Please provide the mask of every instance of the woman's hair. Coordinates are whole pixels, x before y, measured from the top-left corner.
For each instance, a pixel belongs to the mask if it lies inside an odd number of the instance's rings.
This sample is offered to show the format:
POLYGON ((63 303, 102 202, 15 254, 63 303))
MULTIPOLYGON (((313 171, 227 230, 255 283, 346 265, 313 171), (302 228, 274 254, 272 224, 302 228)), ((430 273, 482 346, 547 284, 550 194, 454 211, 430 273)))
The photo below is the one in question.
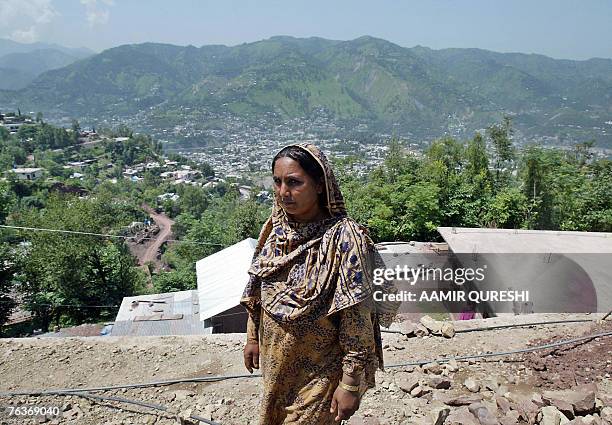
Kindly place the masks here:
POLYGON ((272 162, 272 173, 274 169, 277 159, 285 157, 292 159, 297 162, 314 181, 323 185, 324 189, 319 196, 319 204, 323 207, 327 207, 327 189, 325 186, 325 181, 324 172, 319 163, 310 154, 300 147, 294 146, 287 146, 277 153, 272 162))

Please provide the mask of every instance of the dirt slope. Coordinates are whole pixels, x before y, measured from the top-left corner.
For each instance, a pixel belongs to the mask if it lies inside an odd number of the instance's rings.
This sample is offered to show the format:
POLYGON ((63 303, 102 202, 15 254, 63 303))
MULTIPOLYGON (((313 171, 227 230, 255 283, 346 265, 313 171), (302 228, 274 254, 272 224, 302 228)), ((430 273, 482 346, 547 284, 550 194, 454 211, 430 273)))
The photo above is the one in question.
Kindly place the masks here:
MULTIPOLYGON (((99 386, 179 378, 247 373, 242 364, 242 347, 245 336, 240 334, 180 337, 137 337, 39 338, 0 340, 0 391, 99 386)), ((560 356, 552 352, 545 353, 543 370, 540 356, 517 355, 489 359, 485 361, 459 362, 456 370, 449 366, 425 371, 419 367, 391 368, 377 374, 378 387, 367 393, 358 412, 349 424, 388 424, 433 423, 432 416, 452 414, 444 423, 470 423, 452 416, 465 414, 467 407, 448 406, 449 398, 460 395, 480 397, 485 406, 504 423, 533 423, 537 419, 508 422, 501 408, 496 407, 496 398, 502 397, 518 405, 517 397, 531 397, 533 392, 540 393, 549 388, 570 387, 571 382, 559 385, 546 379, 546 370, 561 374, 568 370, 580 372, 581 382, 594 382, 597 387, 596 396, 599 404, 610 402, 612 364, 612 337, 607 337, 572 347, 560 356), (469 377, 482 387, 476 392, 469 391, 464 383, 469 377), (417 382, 417 391, 409 388, 417 382)), ((384 334, 386 364, 470 354, 502 351, 534 345, 539 341, 565 339, 604 329, 612 330, 611 324, 575 323, 456 334, 451 340, 434 336, 407 339, 399 334, 384 334)), ((241 378, 210 383, 185 383, 168 386, 102 392, 97 394, 114 395, 168 406, 185 417, 194 412, 224 425, 256 424, 261 378, 241 378)), ((49 423, 100 424, 168 424, 179 423, 172 415, 137 406, 59 396, 0 398, 0 406, 16 403, 60 406, 64 411, 62 420, 48 419, 49 423)), ((568 315, 534 315, 529 317, 471 321, 471 326, 507 323, 518 320, 538 321, 548 318, 575 318, 568 315)), ((597 414, 586 419, 595 424, 605 412, 600 404, 597 414)), ((40 423, 33 421, 9 421, 6 416, 0 416, 0 423, 40 423)))

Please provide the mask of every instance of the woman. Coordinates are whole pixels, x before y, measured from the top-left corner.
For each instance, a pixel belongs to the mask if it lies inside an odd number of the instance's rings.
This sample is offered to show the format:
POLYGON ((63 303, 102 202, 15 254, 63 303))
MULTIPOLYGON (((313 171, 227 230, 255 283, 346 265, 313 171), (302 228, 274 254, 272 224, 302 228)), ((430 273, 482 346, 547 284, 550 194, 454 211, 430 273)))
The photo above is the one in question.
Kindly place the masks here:
POLYGON ((264 386, 260 418, 261 425, 293 424, 316 425, 333 424, 350 417, 359 407, 360 398, 367 388, 373 387, 376 367, 383 368, 378 315, 374 310, 372 299, 372 268, 373 244, 363 227, 347 217, 341 193, 327 159, 318 148, 310 144, 287 146, 277 154, 272 163, 275 197, 272 214, 263 226, 249 273, 250 278, 241 301, 248 311, 247 340, 244 351, 246 368, 252 373, 253 368, 258 368, 261 354, 264 386))

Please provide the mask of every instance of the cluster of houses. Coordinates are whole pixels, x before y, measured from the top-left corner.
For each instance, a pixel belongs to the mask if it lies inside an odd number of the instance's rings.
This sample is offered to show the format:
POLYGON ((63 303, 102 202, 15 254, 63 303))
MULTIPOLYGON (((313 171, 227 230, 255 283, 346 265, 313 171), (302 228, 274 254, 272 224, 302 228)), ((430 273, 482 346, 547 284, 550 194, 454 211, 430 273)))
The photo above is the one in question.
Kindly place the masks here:
POLYGON ((19 114, 12 113, 8 113, 4 114, 0 113, 0 125, 8 130, 12 134, 17 133, 22 125, 29 124, 33 124, 32 119, 28 116, 19 114))
MULTIPOLYGON (((176 161, 165 159, 163 163, 156 162, 152 162, 137 164, 127 168, 123 172, 124 178, 134 181, 142 181, 144 172, 154 170, 164 170, 159 174, 161 178, 173 184, 189 184, 197 186, 203 186, 201 170, 194 170, 190 165, 181 165, 176 161)), ((208 181, 210 181, 214 178, 209 178, 208 181)))

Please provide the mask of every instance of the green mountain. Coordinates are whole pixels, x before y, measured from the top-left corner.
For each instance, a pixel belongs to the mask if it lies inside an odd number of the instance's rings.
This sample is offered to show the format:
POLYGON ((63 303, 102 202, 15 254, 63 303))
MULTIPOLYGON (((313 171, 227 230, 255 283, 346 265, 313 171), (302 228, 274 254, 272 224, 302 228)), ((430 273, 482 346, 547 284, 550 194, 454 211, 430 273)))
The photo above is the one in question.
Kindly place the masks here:
POLYGON ((119 46, 61 68, 45 72, 22 90, 0 92, 0 107, 20 105, 29 110, 42 110, 46 115, 60 112, 78 117, 129 117, 154 114, 177 117, 187 108, 210 112, 219 116, 257 118, 274 116, 283 118, 312 117, 323 112, 345 128, 364 123, 376 130, 425 138, 437 137, 444 134, 467 135, 496 121, 504 114, 514 115, 516 127, 527 136, 545 136, 572 139, 594 138, 610 142, 612 128, 604 122, 612 120, 612 59, 594 59, 587 61, 556 60, 541 55, 505 54, 475 49, 432 50, 424 47, 404 48, 384 40, 368 37, 347 41, 337 41, 318 38, 301 39, 283 36, 231 47, 214 45, 197 48, 150 43, 119 46))
POLYGON ((74 49, 52 44, 36 43, 28 44, 18 43, 10 40, 0 39, 0 89, 11 90, 16 90, 21 89, 33 82, 36 77, 46 71, 64 67, 78 60, 92 55, 94 52, 84 49, 74 49))

